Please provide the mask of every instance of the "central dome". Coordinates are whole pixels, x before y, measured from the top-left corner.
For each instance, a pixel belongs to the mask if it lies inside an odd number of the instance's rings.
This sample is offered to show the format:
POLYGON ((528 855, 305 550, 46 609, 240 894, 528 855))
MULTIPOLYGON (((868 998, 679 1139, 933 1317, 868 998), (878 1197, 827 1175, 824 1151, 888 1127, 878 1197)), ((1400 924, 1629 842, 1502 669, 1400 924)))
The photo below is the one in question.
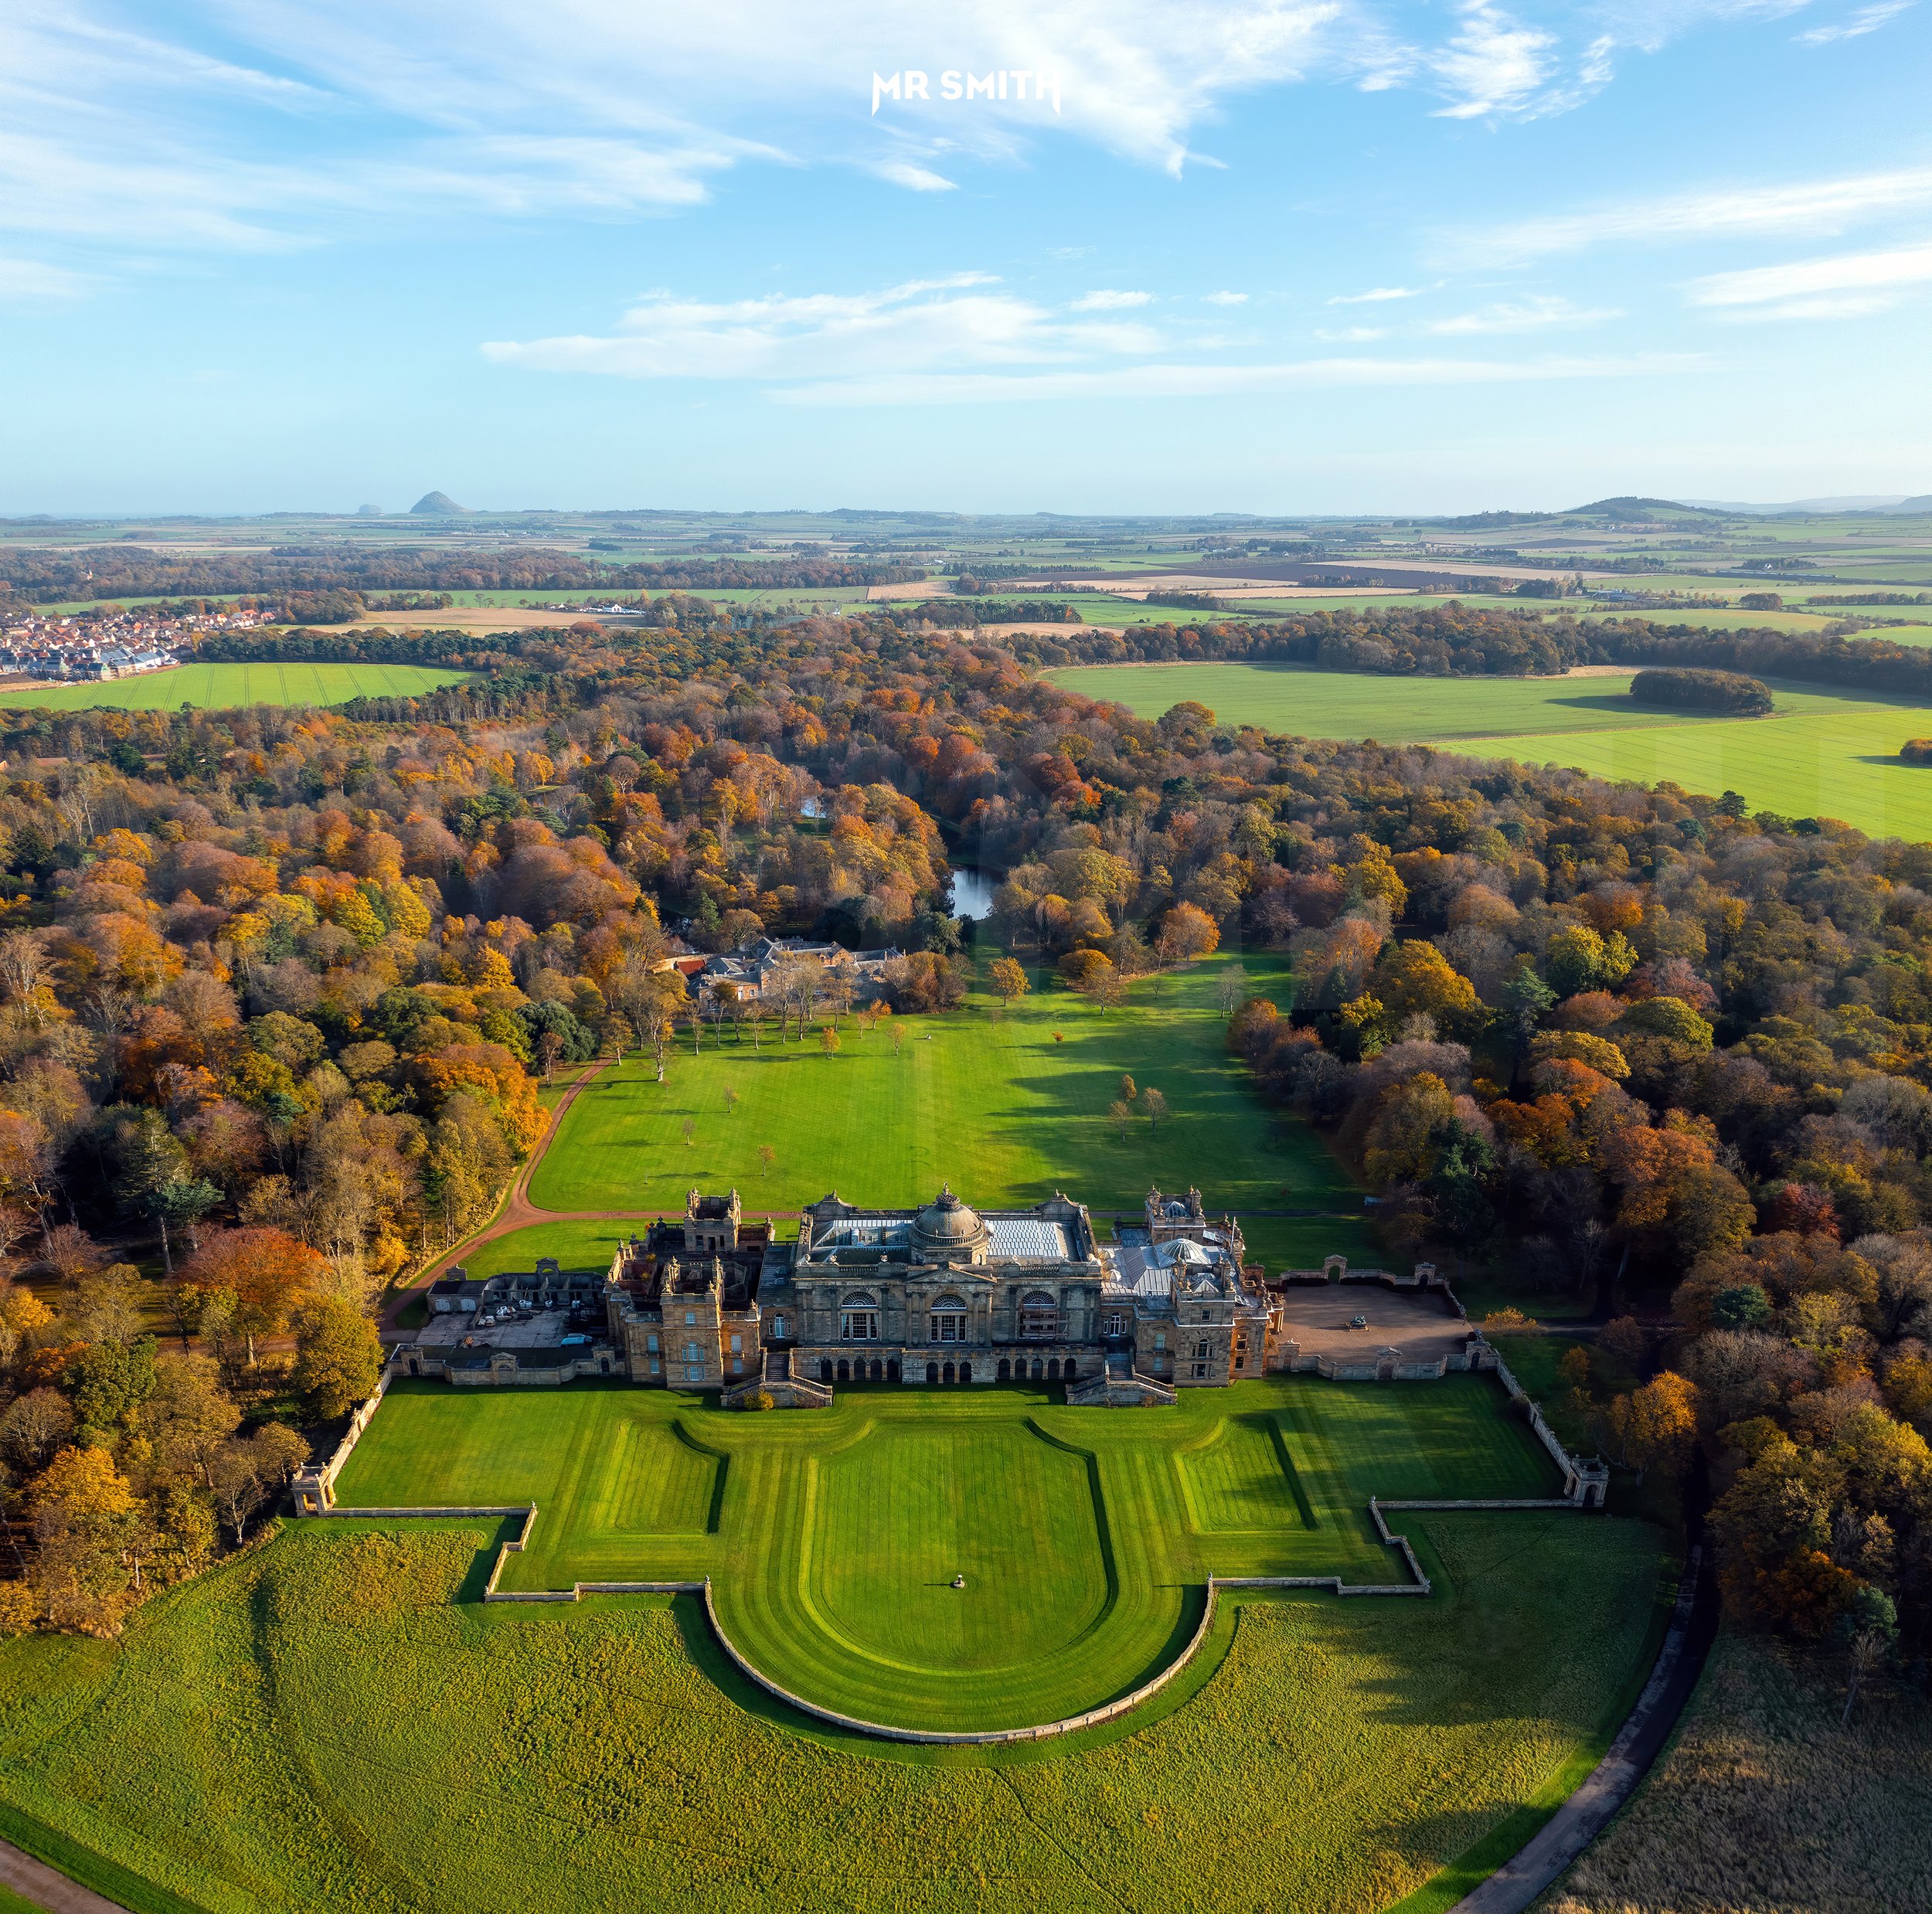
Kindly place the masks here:
POLYGON ((933 1202, 920 1211, 914 1221, 915 1235, 922 1244, 939 1252, 967 1249, 985 1240, 985 1225, 978 1213, 964 1203, 947 1187, 944 1187, 933 1202))

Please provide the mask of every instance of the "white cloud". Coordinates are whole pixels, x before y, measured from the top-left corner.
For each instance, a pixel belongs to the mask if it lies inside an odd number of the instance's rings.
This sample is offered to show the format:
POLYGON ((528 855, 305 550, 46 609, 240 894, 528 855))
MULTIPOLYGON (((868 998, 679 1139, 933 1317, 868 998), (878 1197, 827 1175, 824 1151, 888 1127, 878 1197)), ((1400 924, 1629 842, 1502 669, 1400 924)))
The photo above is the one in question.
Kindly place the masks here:
POLYGON ((1861 7, 1841 22, 1828 23, 1793 36, 1798 44, 1818 46, 1859 37, 1877 30, 1912 8, 1917 0, 1878 0, 1878 3, 1861 7))
POLYGON ((1213 398, 1257 393, 1353 387, 1458 387, 1473 385, 1657 377, 1706 369, 1711 362, 1702 355, 1653 355, 1623 359, 1547 359, 1506 360, 1335 359, 1241 366, 1158 363, 1026 373, 879 373, 777 389, 773 396, 783 403, 808 406, 906 406, 1107 399, 1213 398))
POLYGON ((1777 185, 1710 189, 1673 195, 1601 206, 1447 237, 1443 250, 1465 263, 1512 263, 1558 253, 1580 250, 1604 240, 1672 240, 1732 235, 1833 233, 1858 223, 1932 205, 1932 167, 1917 167, 1777 185))
POLYGON ((1743 316, 1787 318, 1838 318, 1863 316, 1891 305, 1901 289, 1932 281, 1932 243, 1909 247, 1805 260, 1704 276, 1691 282, 1686 290, 1692 304, 1743 316))
POLYGON ((1458 9, 1461 27, 1446 46, 1430 56, 1429 66, 1451 101, 1437 110, 1439 117, 1466 118, 1519 110, 1529 106, 1555 70, 1556 36, 1521 24, 1486 0, 1464 0, 1458 9))
POLYGON ((1325 342, 1366 342, 1388 336, 1389 328, 1365 326, 1358 326, 1335 329, 1317 328, 1315 336, 1325 342))
POLYGON ((881 163, 872 168, 880 178, 913 191, 930 192, 955 191, 957 183, 926 168, 903 160, 881 163))
POLYGON ((1326 301, 1330 306, 1383 302, 1418 297, 1423 289, 1403 287, 1375 287, 1356 294, 1332 296, 1326 301))
POLYGON ((0 301, 56 298, 76 297, 85 288, 85 282, 79 275, 35 260, 0 257, 0 301))
POLYGON ((1047 363, 1150 352, 1161 342, 1152 328, 1131 321, 1060 321, 1043 308, 999 290, 990 275, 966 272, 941 280, 911 281, 866 294, 782 295, 714 304, 655 294, 625 314, 616 333, 487 343, 481 350, 493 362, 533 369, 604 373, 638 379, 821 379, 927 371, 947 367, 1047 363))
POLYGON ((1070 310, 1083 312, 1120 310, 1143 307, 1152 302, 1153 294, 1145 291, 1096 290, 1071 301, 1070 310))
POLYGON ((1617 309, 1581 309, 1560 295, 1535 295, 1523 300, 1496 303, 1475 311, 1430 322, 1423 329, 1435 335, 1461 335, 1521 331, 1560 325, 1584 325, 1622 316, 1617 309))
POLYGON ((1244 292, 1222 290, 1202 295, 1205 303, 1223 307, 1235 307, 1247 303, 1250 295, 1244 292))

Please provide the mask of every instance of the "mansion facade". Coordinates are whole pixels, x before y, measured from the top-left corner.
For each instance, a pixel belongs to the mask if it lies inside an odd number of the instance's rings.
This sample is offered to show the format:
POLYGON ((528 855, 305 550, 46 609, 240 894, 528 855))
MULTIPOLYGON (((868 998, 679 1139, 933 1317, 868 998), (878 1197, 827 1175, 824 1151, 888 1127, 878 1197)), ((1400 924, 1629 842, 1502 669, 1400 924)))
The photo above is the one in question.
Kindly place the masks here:
POLYGON ((690 1193, 684 1219, 662 1222, 619 1251, 607 1282, 611 1345, 631 1379, 646 1385, 723 1390, 728 1401, 763 1389, 783 1406, 815 1406, 854 1381, 951 1387, 1022 1380, 1064 1384, 1071 1402, 1159 1402, 1181 1387, 1220 1386, 1264 1371, 1270 1307, 1233 1219, 1209 1219, 1197 1190, 1181 1198, 1150 1193, 1141 1223, 1102 1242, 1086 1206, 1060 1194, 1026 1210, 976 1210, 944 1188, 930 1204, 909 1210, 855 1206, 831 1194, 801 1212, 796 1242, 778 1243, 770 1224, 744 1222, 736 1192, 721 1198, 690 1193))

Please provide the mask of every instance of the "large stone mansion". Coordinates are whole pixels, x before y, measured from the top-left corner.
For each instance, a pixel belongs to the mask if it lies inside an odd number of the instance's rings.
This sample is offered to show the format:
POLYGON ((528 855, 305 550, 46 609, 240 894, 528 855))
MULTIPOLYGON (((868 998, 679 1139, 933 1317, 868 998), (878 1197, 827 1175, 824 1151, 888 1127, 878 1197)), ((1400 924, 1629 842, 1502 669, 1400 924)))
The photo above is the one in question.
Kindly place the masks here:
POLYGON ((764 1391, 780 1406, 821 1406, 840 1385, 859 1382, 947 1388, 1023 1380, 1063 1384, 1070 1403, 1170 1402, 1179 1388, 1219 1386, 1264 1372, 1274 1310, 1233 1218, 1209 1219, 1198 1190, 1179 1198, 1150 1192, 1140 1222, 1102 1241, 1086 1206, 1060 1194, 1028 1209, 976 1210, 947 1188, 916 1210, 858 1207, 830 1194, 801 1213, 797 1240, 780 1243, 770 1223, 745 1220, 738 1195, 689 1195, 683 1218, 665 1219, 621 1247, 606 1276, 563 1275, 549 1261, 533 1272, 437 1284, 432 1307, 469 1312, 478 1334, 401 1349, 406 1372, 468 1382, 560 1382, 579 1375, 621 1376, 641 1385, 721 1392, 728 1404, 764 1391), (548 1346, 504 1347, 481 1327, 525 1321, 547 1310, 580 1327, 548 1346))

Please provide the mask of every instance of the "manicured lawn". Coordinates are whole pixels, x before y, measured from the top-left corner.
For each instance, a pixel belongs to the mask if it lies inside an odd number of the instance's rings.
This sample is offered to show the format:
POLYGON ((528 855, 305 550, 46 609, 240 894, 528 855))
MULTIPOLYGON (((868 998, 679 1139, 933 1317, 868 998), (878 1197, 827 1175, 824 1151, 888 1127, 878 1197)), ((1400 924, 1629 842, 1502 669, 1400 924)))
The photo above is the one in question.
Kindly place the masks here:
POLYGON ((199 708, 223 709, 259 705, 335 705, 360 696, 407 696, 469 679, 471 674, 459 671, 395 664, 324 663, 223 663, 189 665, 121 680, 0 693, 0 705, 73 710, 100 708, 173 710, 186 703, 199 708))
MULTIPOLYGON (((890 1019, 869 1036, 848 1019, 838 1055, 823 1055, 814 1035, 804 1044, 706 1037, 700 1055, 681 1042, 662 1086, 641 1058, 605 1073, 579 1095, 531 1185, 530 1201, 553 1211, 682 1209, 686 1190, 739 1188, 748 1210, 791 1211, 835 1189, 852 1202, 903 1206, 928 1200, 944 1181, 975 1204, 1028 1205, 1060 1188, 1098 1209, 1138 1209, 1151 1182, 1174 1190, 1197 1184, 1212 1209, 1236 1212, 1253 1249, 1271 1267, 1338 1252, 1371 1260, 1358 1195, 1327 1144, 1312 1130, 1261 1103, 1225 1046, 1224 1025, 1211 1000, 1222 963, 1213 959, 1185 974, 1137 982, 1126 1007, 1106 1015, 1052 984, 995 1022, 985 998, 949 1015, 890 1019), (1156 1130, 1139 1118, 1122 1139, 1106 1116, 1124 1073, 1163 1093, 1174 1113, 1156 1130), (1322 1212, 1313 1219, 1256 1218, 1266 1208, 1322 1212), (757 1155, 764 1144, 775 1153, 769 1175, 757 1155)), ((1254 989, 1279 988, 1284 960, 1261 954, 1243 959, 1254 989)))
POLYGON ((1575 767, 1606 777, 1652 783, 1666 780, 1708 794, 1735 789, 1755 808, 1839 818, 1874 835, 1932 839, 1932 775, 1896 761, 1902 743, 1932 733, 1932 708, 1902 701, 1837 695, 1774 680, 1777 713, 1764 719, 1718 719, 1642 709, 1624 695, 1628 678, 1383 678, 1258 664, 1084 667, 1048 674, 1056 682, 1091 695, 1123 702, 1143 716, 1157 715, 1185 699, 1206 704, 1225 721, 1250 722, 1292 735, 1438 743, 1469 754, 1575 767))
POLYGON ((1600 1750, 1645 1670, 1659 1564, 1656 1531, 1620 1519, 1531 1515, 1451 1516, 1417 1528, 1439 1590, 1427 1602, 1294 1596, 1226 1604, 1199 1674, 1168 1707, 1102 1734, 1003 1753, 904 1752, 799 1726, 721 1662, 688 1601, 594 1600, 573 1608, 479 1608, 473 1600, 495 1525, 297 1523, 265 1549, 156 1600, 117 1645, 36 1637, 0 1645, 0 1800, 16 1838, 25 1816, 93 1882, 131 1909, 233 1914, 666 1914, 971 1910, 971 1914, 1072 1914, 1093 1909, 1372 1914, 1412 1894, 1433 1914, 1456 1890, 1427 1884, 1486 1838, 1513 1847, 1600 1750), (182 1899, 131 1889, 125 1868, 182 1899))
POLYGON ((722 1413, 706 1398, 617 1386, 508 1395, 405 1383, 393 1392, 342 1474, 338 1493, 351 1507, 537 1504, 528 1552, 509 1558, 502 1586, 534 1590, 584 1582, 713 1579, 724 1626, 758 1666, 806 1698, 866 1719, 919 1726, 1008 1727, 1071 1714, 1132 1688, 1170 1659, 1198 1619, 1199 1589, 1208 1575, 1330 1575, 1359 1583, 1407 1579, 1366 1516, 1369 1498, 1541 1497, 1555 1492, 1554 1469, 1488 1379, 1454 1376, 1436 1383, 1355 1389, 1293 1377, 1192 1392, 1158 1414, 1066 1409, 1055 1389, 842 1389, 828 1411, 760 1416, 722 1413))

